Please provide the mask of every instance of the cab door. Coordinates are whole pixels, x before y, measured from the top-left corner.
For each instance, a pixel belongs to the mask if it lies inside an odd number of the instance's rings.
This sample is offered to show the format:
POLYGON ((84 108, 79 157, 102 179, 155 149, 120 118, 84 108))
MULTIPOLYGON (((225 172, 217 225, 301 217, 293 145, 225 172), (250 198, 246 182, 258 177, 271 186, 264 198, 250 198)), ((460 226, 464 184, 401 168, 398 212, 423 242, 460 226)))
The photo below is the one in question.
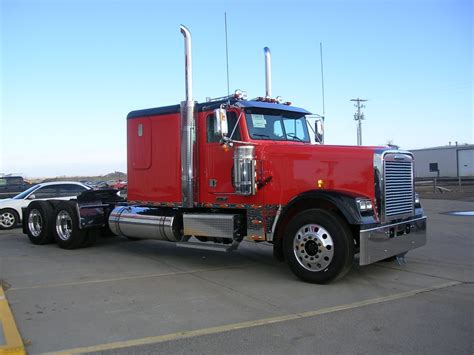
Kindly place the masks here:
MULTIPOLYGON (((212 203, 222 201, 218 199, 216 195, 229 194, 234 192, 232 181, 233 159, 233 148, 226 149, 220 142, 221 136, 214 136, 214 123, 215 117, 213 112, 206 112, 201 122, 201 126, 206 133, 200 135, 202 144, 200 144, 200 171, 203 172, 200 177, 201 195, 204 202, 212 203)), ((238 119, 238 112, 234 111, 227 111, 228 133, 229 137, 233 131, 232 139, 237 140, 241 140, 240 124, 236 127, 238 119)))

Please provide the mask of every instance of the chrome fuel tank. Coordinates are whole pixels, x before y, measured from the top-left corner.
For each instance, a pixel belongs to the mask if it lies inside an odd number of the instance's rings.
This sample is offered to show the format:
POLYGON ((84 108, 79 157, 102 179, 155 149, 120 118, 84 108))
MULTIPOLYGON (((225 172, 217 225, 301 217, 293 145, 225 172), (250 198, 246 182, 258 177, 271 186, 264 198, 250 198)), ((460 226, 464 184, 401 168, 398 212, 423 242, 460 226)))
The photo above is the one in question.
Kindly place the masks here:
POLYGON ((166 241, 177 242, 180 238, 180 229, 182 224, 181 217, 173 211, 164 211, 157 208, 134 206, 121 206, 114 209, 109 216, 108 224, 112 232, 117 235, 122 235, 126 237, 162 240, 166 241))

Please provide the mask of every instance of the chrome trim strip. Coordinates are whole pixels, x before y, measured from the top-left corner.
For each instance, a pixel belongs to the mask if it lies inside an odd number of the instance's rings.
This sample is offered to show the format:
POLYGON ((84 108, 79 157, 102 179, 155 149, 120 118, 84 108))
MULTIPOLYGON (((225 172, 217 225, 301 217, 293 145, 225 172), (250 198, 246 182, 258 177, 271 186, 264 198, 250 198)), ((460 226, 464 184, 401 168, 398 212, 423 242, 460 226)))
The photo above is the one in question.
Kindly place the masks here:
POLYGON ((266 240, 269 241, 273 241, 274 234, 277 224, 279 220, 280 214, 281 216, 282 207, 283 206, 279 205, 274 221, 272 226, 271 231, 266 233, 266 240))

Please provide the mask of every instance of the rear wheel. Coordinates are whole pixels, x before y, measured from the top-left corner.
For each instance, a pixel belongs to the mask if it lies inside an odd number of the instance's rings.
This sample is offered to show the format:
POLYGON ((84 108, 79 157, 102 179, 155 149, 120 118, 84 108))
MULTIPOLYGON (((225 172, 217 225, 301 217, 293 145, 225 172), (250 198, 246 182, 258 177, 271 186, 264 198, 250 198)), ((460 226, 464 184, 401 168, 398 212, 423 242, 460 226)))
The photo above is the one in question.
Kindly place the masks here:
POLYGON ((351 234, 346 223, 339 217, 333 213, 324 210, 312 209, 300 213, 294 217, 292 221, 287 226, 283 242, 283 250, 285 258, 290 268, 297 277, 307 282, 322 284, 341 278, 350 270, 354 255, 354 246, 351 234))
POLYGON ((19 222, 19 216, 17 212, 15 210, 8 208, 9 209, 4 209, 0 210, 0 229, 8 230, 13 228, 16 227, 19 222))
POLYGON ((52 224, 53 210, 51 205, 45 201, 32 201, 25 210, 24 216, 25 220, 23 221, 24 229, 31 243, 38 245, 48 244, 54 242, 54 239, 52 235, 52 224))
POLYGON ((54 218, 53 235, 59 247, 66 249, 74 249, 82 247, 86 242, 87 235, 86 231, 79 228, 79 223, 74 201, 61 201, 56 207, 54 211, 54 218))

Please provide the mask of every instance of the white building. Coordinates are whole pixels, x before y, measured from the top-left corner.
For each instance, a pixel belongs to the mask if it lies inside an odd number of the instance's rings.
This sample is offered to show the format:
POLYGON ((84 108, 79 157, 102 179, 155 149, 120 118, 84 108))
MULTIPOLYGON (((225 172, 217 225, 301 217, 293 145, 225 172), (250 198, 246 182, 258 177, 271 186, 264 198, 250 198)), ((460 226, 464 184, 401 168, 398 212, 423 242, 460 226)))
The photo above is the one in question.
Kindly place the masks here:
POLYGON ((463 145, 453 145, 420 149, 414 150, 409 150, 414 154, 415 164, 415 177, 419 178, 434 177, 463 177, 474 176, 474 144, 465 144, 463 145))

